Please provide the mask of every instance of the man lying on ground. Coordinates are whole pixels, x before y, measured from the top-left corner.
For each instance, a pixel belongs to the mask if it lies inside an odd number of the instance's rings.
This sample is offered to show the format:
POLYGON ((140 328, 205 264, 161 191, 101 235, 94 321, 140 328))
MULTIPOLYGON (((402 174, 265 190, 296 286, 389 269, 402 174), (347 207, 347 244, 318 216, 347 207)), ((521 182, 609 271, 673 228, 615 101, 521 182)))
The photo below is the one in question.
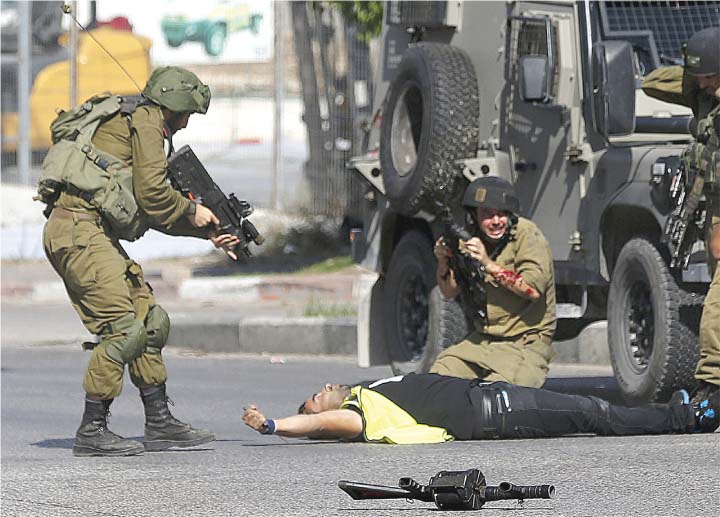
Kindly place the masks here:
POLYGON ((243 418, 245 424, 263 434, 276 434, 287 437, 331 438, 344 440, 401 444, 436 443, 454 440, 463 440, 552 437, 577 433, 593 433, 599 435, 623 435, 713 432, 720 424, 720 391, 696 405, 690 405, 688 394, 683 390, 676 392, 668 404, 650 404, 632 408, 614 405, 595 397, 563 394, 541 389, 514 386, 504 382, 488 383, 433 374, 409 374, 354 386, 328 384, 301 405, 297 415, 276 419, 267 419, 254 404, 246 409, 243 418))

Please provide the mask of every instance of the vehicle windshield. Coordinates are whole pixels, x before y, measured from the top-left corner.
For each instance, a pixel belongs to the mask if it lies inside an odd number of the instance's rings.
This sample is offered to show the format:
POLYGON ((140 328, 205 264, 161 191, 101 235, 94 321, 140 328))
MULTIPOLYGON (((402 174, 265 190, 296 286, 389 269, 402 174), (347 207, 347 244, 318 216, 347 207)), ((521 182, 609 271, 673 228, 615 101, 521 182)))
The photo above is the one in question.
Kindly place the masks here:
POLYGON ((604 40, 624 40, 632 43, 635 51, 638 75, 642 77, 658 67, 682 63, 682 46, 692 34, 700 30, 717 24, 720 19, 720 2, 682 1, 648 1, 638 2, 616 1, 598 2, 600 37, 604 40))

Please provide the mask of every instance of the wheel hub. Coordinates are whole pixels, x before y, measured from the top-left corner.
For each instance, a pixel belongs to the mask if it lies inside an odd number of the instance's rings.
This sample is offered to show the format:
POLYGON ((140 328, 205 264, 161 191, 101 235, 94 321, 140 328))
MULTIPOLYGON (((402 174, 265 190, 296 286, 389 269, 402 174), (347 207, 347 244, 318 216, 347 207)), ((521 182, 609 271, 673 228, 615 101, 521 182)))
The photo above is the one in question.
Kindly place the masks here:
POLYGON ((647 369, 653 350, 654 328, 654 314, 649 286, 643 283, 637 283, 629 290, 629 309, 627 319, 629 337, 628 341, 629 345, 627 352, 631 364, 637 371, 641 372, 647 369))
POLYGON ((421 131, 422 109, 422 97, 417 87, 410 85, 404 89, 398 100, 392 117, 391 146, 391 152, 394 166, 399 176, 404 177, 413 171, 417 163, 417 151, 421 131))

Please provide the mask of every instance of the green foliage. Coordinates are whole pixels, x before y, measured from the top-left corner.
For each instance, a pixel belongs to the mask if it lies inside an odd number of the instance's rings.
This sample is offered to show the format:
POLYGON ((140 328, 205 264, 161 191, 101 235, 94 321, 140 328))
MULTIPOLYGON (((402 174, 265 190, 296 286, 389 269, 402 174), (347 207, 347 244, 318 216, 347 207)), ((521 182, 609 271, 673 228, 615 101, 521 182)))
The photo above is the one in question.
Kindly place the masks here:
POLYGON ((358 29, 358 38, 362 41, 367 42, 373 38, 379 36, 381 32, 383 19, 384 2, 380 1, 363 1, 356 0, 352 1, 330 1, 325 3, 338 10, 347 22, 356 24, 358 29))
POLYGON ((324 304, 314 297, 311 297, 304 309, 303 314, 304 317, 353 317, 357 316, 357 309, 355 305, 347 304, 324 304))
POLYGON ((349 256, 344 256, 332 257, 320 262, 307 267, 297 272, 297 274, 308 274, 331 273, 343 270, 353 266, 352 258, 349 256))

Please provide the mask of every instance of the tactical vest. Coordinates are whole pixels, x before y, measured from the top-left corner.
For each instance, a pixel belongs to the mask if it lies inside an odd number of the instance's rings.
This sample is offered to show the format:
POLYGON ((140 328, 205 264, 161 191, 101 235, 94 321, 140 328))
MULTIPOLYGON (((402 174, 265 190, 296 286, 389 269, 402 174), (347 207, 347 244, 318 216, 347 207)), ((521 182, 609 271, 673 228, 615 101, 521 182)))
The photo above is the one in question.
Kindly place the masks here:
POLYGON ((130 118, 138 106, 149 102, 143 96, 123 97, 106 93, 92 97, 75 109, 60 112, 50 126, 53 145, 44 160, 36 198, 48 205, 47 216, 62 190, 82 198, 96 208, 118 237, 132 242, 143 235, 149 227, 146 217, 140 209, 134 196, 132 167, 111 154, 101 151, 93 145, 92 139, 99 125, 113 117, 119 112, 130 118))
POLYGON ((341 405, 342 409, 356 408, 361 412, 364 424, 363 435, 364 440, 368 442, 378 442, 396 444, 441 443, 455 439, 445 429, 418 423, 411 415, 381 394, 368 388, 356 386, 351 389, 351 394, 341 405))

